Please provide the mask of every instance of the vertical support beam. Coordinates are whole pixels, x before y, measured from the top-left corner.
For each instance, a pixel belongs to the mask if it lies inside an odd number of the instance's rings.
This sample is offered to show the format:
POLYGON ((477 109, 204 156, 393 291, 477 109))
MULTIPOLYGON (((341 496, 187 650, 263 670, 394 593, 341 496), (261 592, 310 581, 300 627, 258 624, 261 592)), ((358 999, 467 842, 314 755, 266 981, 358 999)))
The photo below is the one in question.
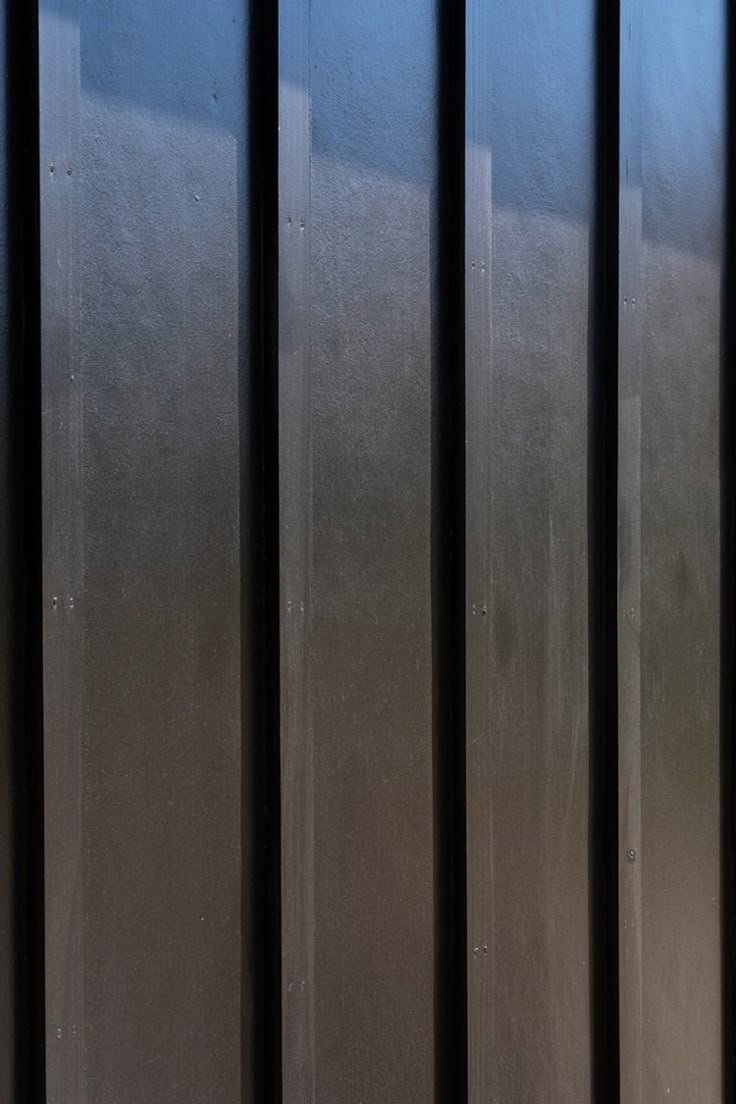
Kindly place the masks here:
POLYGON ((496 985, 492 941, 495 896, 493 736, 490 730, 493 658, 491 633, 488 627, 491 574, 491 507, 490 481, 493 445, 489 431, 492 420, 493 341, 492 284, 492 124, 491 18, 489 0, 467 0, 466 17, 465 275, 466 596, 466 775, 468 1087, 468 1101, 475 1104, 493 1095, 496 1027, 496 985))
POLYGON ((81 429, 80 300, 78 242, 80 71, 79 13, 75 0, 50 0, 39 6, 41 309, 43 499, 42 568, 44 673, 43 677, 45 770, 45 912, 47 1096, 49 1104, 87 1101, 84 1053, 85 1018, 83 977, 84 877, 82 734, 83 637, 84 596, 81 429))
POLYGON ((314 755, 309 670, 312 496, 310 353, 311 127, 309 33, 311 0, 279 0, 278 211, 278 386, 281 670, 280 683, 281 800, 282 873, 281 882, 282 946, 282 1082, 284 1104, 309 1104, 315 1100, 315 1050, 314 755))
POLYGON ((78 261, 78 177, 80 85, 79 19, 76 4, 55 0, 40 7, 39 18, 42 393, 43 472, 43 602, 45 781, 46 1021, 48 1100, 52 1104, 88 1099, 84 1065, 83 924, 84 853, 82 815, 83 554, 82 537, 81 376, 79 350, 80 303, 78 261))
POLYGON ((619 904, 620 977, 619 982, 621 1100, 627 1104, 643 1104, 642 967, 641 758, 641 427, 642 211, 641 118, 641 47, 642 21, 641 0, 620 0, 619 189, 618 373, 619 386, 618 479, 619 547, 618 670, 620 873, 619 904))
POLYGON ((579 1104, 589 1101, 591 1081, 589 875, 588 492, 588 400, 595 143, 595 5, 586 0, 554 10, 547 5, 469 0, 467 13, 466 218, 466 546, 468 970, 469 1101, 562 1099, 579 1104))
POLYGON ((720 557, 719 453, 722 255, 724 236, 725 109, 725 3, 711 0, 695 5, 683 0, 625 1, 621 21, 621 97, 619 534, 621 1011, 622 1104, 722 1099, 719 685, 720 611, 720 557))

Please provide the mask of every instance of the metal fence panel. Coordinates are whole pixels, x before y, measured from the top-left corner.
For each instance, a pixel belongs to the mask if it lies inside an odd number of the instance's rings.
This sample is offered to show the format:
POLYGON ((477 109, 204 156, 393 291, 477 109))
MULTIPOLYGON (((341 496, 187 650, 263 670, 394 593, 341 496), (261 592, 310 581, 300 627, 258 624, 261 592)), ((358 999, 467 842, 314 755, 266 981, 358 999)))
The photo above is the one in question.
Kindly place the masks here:
POLYGON ((593 4, 583 2, 555 8, 473 0, 468 6, 466 160, 466 258, 467 744, 469 1100, 586 1101, 590 1093, 590 949, 588 876, 589 804, 587 413, 592 344, 591 287, 594 205, 595 45, 593 4))
POLYGON ((725 0, 383 1, 326 0, 1 0, 0 189, 0 1099, 26 1104, 480 1102, 727 1103, 732 1099, 736 924, 734 525, 734 230, 727 148, 733 145, 734 16, 725 0))
POLYGON ((628 3, 622 29, 622 125, 627 139, 622 151, 622 224, 620 412, 621 529, 620 558, 621 754, 622 1062, 624 1102, 721 1100, 721 983, 719 709, 720 568, 719 433, 722 255, 724 236, 725 103, 724 92, 725 6, 716 0, 704 3, 628 3), (625 116, 636 110, 637 127, 631 127, 625 116))
POLYGON ((281 5, 280 95, 280 426, 282 549, 282 712, 284 1099, 371 1099, 401 1102, 432 1099, 434 1077, 434 848, 432 698, 431 504, 433 236, 436 221, 437 79, 436 6, 428 0, 351 6, 332 0, 290 1, 281 5))
POLYGON ((241 1055, 241 926, 244 871, 241 862, 241 728, 240 435, 247 432, 247 412, 241 412, 240 370, 247 372, 247 11, 237 0, 208 5, 141 5, 50 1, 41 5, 41 203, 45 546, 46 932, 48 1101, 240 1099, 242 1062, 253 1060, 246 1047, 241 1055))

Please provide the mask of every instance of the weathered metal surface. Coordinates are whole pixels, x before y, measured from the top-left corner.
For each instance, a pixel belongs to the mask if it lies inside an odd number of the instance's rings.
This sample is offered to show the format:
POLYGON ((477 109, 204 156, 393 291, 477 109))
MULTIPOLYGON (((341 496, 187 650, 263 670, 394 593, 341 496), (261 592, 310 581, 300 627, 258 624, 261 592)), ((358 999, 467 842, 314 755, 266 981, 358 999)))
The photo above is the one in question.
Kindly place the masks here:
POLYGON ((278 393, 280 696, 281 872, 281 946, 282 1090, 284 1104, 315 1100, 315 915, 314 732, 312 709, 311 648, 312 579, 311 322, 310 246, 312 234, 310 191, 311 139, 309 3, 304 0, 283 0, 279 3, 278 106, 278 393))
POLYGON ((720 821, 719 780, 719 414, 721 307, 721 258, 724 230, 724 86, 725 6, 719 1, 636 4, 631 0, 622 23, 622 94, 620 372, 620 610, 622 1099, 628 1104, 655 1101, 721 1100, 720 821))
POLYGON ((595 61, 594 4, 585 1, 562 7, 470 0, 467 18, 466 218, 466 508, 468 968, 469 1100, 586 1101, 590 1099, 590 953, 588 867, 588 589, 587 552, 588 394, 594 182, 595 61))
POLYGON ((622 855, 640 849, 641 825, 641 679, 640 656, 641 614, 641 362, 642 200, 641 161, 641 46, 642 24, 640 0, 622 0, 619 33, 619 168, 618 383, 618 534, 619 545, 618 680, 620 871, 619 898, 619 1018, 621 1095, 624 1100, 641 1102, 643 1058, 642 999, 641 862, 621 862, 622 855))
POLYGON ((466 970, 468 1101, 597 1101, 620 1040, 621 1104, 723 1101, 721 985, 734 947, 721 951, 721 797, 726 797, 725 840, 732 843, 732 777, 720 778, 721 605, 733 596, 720 577, 722 483, 718 432, 734 418, 721 376, 723 333, 734 335, 721 290, 725 246, 726 4, 721 0, 577 0, 567 5, 471 0, 455 16, 449 1, 282 0, 262 9, 244 0, 39 0, 40 113, 15 84, 37 76, 16 49, 32 20, 2 2, 0 56, 11 76, 0 92, 7 142, 0 146, 0 1099, 34 1098, 44 1067, 48 1104, 219 1102, 463 1101, 466 970), (44 772, 44 884, 35 881, 33 771, 44 772), (466 800, 467 962, 452 980, 465 902, 456 869, 466 800), (24 125, 38 149, 41 249, 34 240, 35 196, 21 197, 29 161, 24 125), (601 952, 617 926, 601 912, 618 877, 619 962, 601 952), (41 696, 33 664, 43 639, 44 763, 34 761, 41 696), (45 977, 46 1060, 35 1024, 34 976, 45 977), (604 776, 615 749, 609 683, 618 689, 618 779, 604 776), (464 678, 452 642, 464 630, 466 732, 458 718, 464 678), (464 20, 466 66, 446 35, 464 20), (598 869, 618 827, 618 869, 598 869), (41 343, 41 396, 29 380, 41 343), (33 543, 43 522, 42 579, 33 543), (36 269, 41 281, 40 320, 32 300, 36 269), (609 321, 619 339, 600 357, 609 321))
POLYGON ((253 1057, 240 1026, 249 999, 241 987, 242 860, 241 755, 241 665, 250 642, 241 636, 241 433, 247 439, 249 410, 241 405, 241 372, 247 372, 247 9, 239 0, 220 0, 203 11, 198 4, 65 3, 41 5, 41 176, 45 493, 46 925, 48 1101, 229 1101, 249 1097, 248 1066, 253 1057))
POLYGON ((353 6, 331 0, 283 4, 281 57, 280 352, 282 495, 282 668, 298 658, 300 666, 282 676, 284 856, 284 1100, 372 1099, 405 1103, 432 1100, 434 1077, 434 852, 430 532, 432 328, 437 115, 436 6, 430 0, 353 6), (293 839, 295 827, 309 837, 293 839))
POLYGON ((50 0, 39 12, 41 305, 43 497, 42 561, 43 635, 45 898, 45 989, 47 1098, 50 1104, 87 1101, 84 990, 85 963, 83 945, 85 933, 84 872, 85 828, 83 810, 83 637, 82 414, 79 330, 80 298, 79 271, 79 21, 77 4, 71 0, 50 0))

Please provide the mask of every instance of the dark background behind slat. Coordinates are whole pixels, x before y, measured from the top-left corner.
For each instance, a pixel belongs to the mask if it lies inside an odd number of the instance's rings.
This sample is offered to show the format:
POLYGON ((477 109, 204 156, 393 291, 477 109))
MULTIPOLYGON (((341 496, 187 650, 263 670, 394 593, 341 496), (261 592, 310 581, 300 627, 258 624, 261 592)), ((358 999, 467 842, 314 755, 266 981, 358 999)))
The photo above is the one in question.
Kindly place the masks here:
POLYGON ((44 1064, 38 1058, 43 1038, 43 962, 42 777, 40 665, 40 392, 38 311, 39 255, 38 228, 38 32, 35 6, 7 0, 0 7, 0 53, 3 62, 0 97, 0 478, 2 484, 0 507, 0 865, 2 869, 0 907, 0 1095, 4 1099, 38 1101, 44 1088, 44 1064))
POLYGON ((0 7, 0 68, 4 76, 0 88, 0 123, 3 139, 0 143, 0 1099, 12 1099, 14 1060, 14 974, 13 967, 12 802, 11 715, 12 637, 10 605, 12 584, 10 556, 12 493, 10 440, 10 419, 11 401, 9 339, 9 246, 8 173, 6 136, 8 131, 6 84, 6 12, 4 2, 0 7))

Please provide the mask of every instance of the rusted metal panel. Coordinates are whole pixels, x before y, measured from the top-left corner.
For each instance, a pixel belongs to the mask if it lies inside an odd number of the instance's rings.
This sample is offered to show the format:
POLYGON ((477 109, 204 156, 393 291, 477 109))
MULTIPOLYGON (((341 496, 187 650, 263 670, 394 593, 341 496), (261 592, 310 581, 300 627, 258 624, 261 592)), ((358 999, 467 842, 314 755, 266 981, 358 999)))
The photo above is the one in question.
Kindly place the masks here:
POLYGON ((470 0, 467 11, 466 230, 466 506, 468 969, 469 1100, 588 1101, 591 1086, 588 775, 589 771, 587 495, 588 457, 588 395, 595 140, 595 6, 589 1, 555 7, 470 0))
POLYGON ((681 1101, 722 1099, 721 1034, 719 720, 719 418, 725 127, 724 85, 725 6, 719 1, 635 4, 631 2, 622 23, 622 96, 620 370, 620 672, 622 1099, 628 1104, 656 1099, 681 1101))
POLYGON ((431 465, 432 327, 437 121, 436 5, 431 0, 351 6, 335 0, 283 4, 280 85, 280 428, 282 547, 282 740, 284 1011, 284 1100, 370 1099, 427 1102, 434 1093, 434 852, 431 598, 431 465))
POLYGON ((252 1022, 241 980, 244 869, 241 834, 249 818, 241 803, 243 730, 241 668, 250 645, 241 628, 241 476, 241 433, 247 441, 249 415, 240 373, 248 371, 247 6, 239 1, 151 5, 50 0, 41 5, 41 179, 45 498, 46 938, 48 1101, 156 1101, 253 1099, 247 1072, 254 1056, 240 1021, 252 1022))

